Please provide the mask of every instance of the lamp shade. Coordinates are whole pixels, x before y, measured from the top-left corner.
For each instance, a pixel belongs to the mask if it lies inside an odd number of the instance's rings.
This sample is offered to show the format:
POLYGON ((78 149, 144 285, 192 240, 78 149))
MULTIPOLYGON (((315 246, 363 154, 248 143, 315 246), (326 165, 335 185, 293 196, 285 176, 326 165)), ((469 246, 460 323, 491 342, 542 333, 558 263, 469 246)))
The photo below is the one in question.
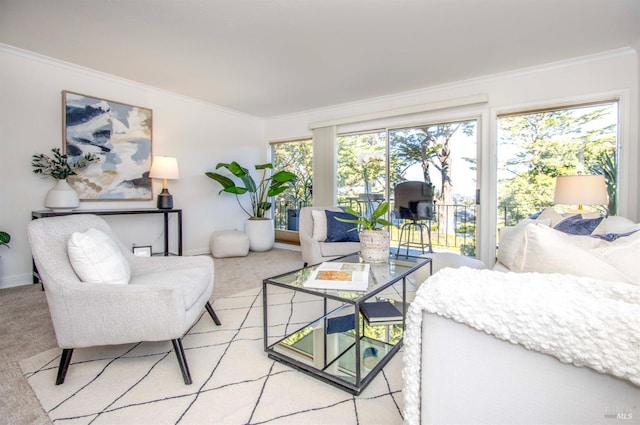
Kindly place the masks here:
POLYGON ((179 171, 178 166, 177 159, 172 157, 158 156, 154 156, 149 176, 151 178, 174 179, 179 179, 179 171))
POLYGON ((607 190, 604 175, 572 175, 570 176, 558 176, 556 180, 556 184, 554 196, 554 203, 558 204, 575 205, 604 205, 608 203, 607 190))

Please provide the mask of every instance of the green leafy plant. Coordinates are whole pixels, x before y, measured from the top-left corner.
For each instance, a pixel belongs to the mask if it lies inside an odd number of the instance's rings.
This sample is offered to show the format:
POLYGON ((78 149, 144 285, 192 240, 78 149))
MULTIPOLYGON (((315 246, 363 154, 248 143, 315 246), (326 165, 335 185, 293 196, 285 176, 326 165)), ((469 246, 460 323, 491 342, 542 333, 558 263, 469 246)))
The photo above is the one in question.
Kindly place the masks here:
POLYGON ((66 180, 69 176, 76 175, 76 170, 86 167, 91 163, 99 161, 98 157, 90 152, 86 154, 74 161, 69 161, 67 154, 62 154, 59 148, 52 148, 52 157, 45 154, 33 154, 31 163, 34 173, 52 177, 58 180, 66 180))
POLYGON ((9 247, 9 244, 11 237, 7 232, 1 231, 0 232, 0 246, 5 246, 9 247))
POLYGON ((359 212, 350 207, 345 208, 346 212, 356 217, 353 219, 335 218, 339 221, 358 224, 360 230, 381 230, 385 227, 392 226, 393 224, 384 218, 390 207, 389 202, 385 201, 385 202, 380 203, 370 216, 368 216, 364 213, 359 212))
POLYGON ((617 198, 616 194, 617 190, 617 167, 615 154, 604 152, 600 158, 600 162, 593 166, 589 167, 591 174, 601 174, 605 176, 605 179, 608 196, 609 201, 607 207, 606 215, 617 215, 617 198))
POLYGON ((275 171, 270 177, 267 173, 268 170, 273 170, 273 164, 268 163, 256 165, 255 169, 262 172, 262 176, 258 185, 247 170, 235 161, 230 163, 217 163, 216 170, 223 168, 229 171, 232 175, 240 179, 244 186, 237 185, 230 177, 214 172, 205 172, 206 176, 218 182, 223 188, 219 193, 224 192, 234 194, 242 210, 251 218, 264 218, 265 213, 272 208, 273 203, 269 198, 276 196, 290 188, 297 177, 295 174, 285 170, 275 171), (242 204, 239 196, 247 193, 249 194, 251 206, 250 210, 246 209, 242 204))

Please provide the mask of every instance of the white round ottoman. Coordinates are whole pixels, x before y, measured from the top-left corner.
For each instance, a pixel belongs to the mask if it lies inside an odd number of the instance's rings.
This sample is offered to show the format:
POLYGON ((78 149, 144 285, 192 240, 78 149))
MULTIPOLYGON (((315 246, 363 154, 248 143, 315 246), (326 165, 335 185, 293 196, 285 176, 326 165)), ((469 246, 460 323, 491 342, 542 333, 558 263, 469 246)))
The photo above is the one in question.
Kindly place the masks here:
POLYGON ((249 238, 242 232, 235 230, 221 230, 212 233, 210 241, 210 247, 212 255, 216 258, 220 258, 245 256, 249 253, 249 238))

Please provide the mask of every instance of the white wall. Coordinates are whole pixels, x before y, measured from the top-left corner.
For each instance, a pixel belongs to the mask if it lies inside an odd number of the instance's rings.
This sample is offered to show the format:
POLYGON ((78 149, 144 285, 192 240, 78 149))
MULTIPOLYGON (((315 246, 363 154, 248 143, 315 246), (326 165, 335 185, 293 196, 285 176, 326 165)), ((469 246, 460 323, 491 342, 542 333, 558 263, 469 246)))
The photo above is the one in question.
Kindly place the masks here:
MULTIPOLYGON (((33 153, 50 153, 51 148, 62 147, 62 121, 61 91, 66 90, 153 109, 153 154, 178 157, 181 179, 169 182, 169 189, 174 197, 174 207, 183 209, 183 245, 185 255, 208 252, 209 236, 214 229, 243 228, 245 220, 232 196, 218 196, 219 187, 203 173, 212 170, 217 162, 237 160, 249 165, 264 161, 267 151, 264 144, 264 121, 258 118, 64 63, 0 44, 0 229, 9 232, 12 237, 10 249, 0 248, 0 288, 30 283, 31 259, 26 233, 31 211, 43 209, 44 196, 55 181, 41 178, 32 173, 30 162, 33 153)), ((156 252, 163 247, 161 216, 106 217, 124 244, 153 245, 156 252)), ((82 202, 80 209, 155 207, 155 195, 160 191, 160 182, 154 181, 154 201, 82 202)))
MULTIPOLYGON (((496 114, 520 110, 621 97, 621 143, 625 161, 619 165, 621 171, 619 213, 635 220, 640 220, 639 193, 638 184, 640 157, 638 146, 638 96, 639 84, 638 55, 634 49, 628 48, 537 67, 474 79, 427 89, 274 118, 266 122, 265 133, 267 140, 281 140, 310 136, 309 123, 342 118, 480 94, 489 94, 488 104, 470 106, 453 110, 436 111, 404 117, 404 121, 417 124, 426 120, 450 119, 456 116, 479 116, 482 124, 480 135, 481 153, 480 162, 485 170, 495 170, 496 114)), ((489 236, 482 239, 481 258, 492 265, 495 243, 495 216, 490 212, 495 211, 496 196, 495 192, 496 180, 495 172, 487 172, 483 177, 483 202, 481 208, 481 216, 490 218, 482 222, 480 232, 489 236)), ((358 126, 362 129, 380 128, 380 120, 349 126, 351 130, 358 126)), ((394 126, 403 118, 394 118, 394 126)), ((314 192, 324 189, 314 187, 314 192)))

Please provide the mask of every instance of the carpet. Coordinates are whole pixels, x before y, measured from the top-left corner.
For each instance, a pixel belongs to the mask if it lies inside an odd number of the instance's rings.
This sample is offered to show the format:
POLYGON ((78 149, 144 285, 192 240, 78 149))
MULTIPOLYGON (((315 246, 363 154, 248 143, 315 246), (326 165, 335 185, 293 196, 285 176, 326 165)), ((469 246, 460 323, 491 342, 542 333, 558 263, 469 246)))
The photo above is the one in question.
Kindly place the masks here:
MULTIPOLYGON (((263 350, 262 297, 260 288, 216 300, 213 305, 223 325, 217 328, 208 315, 204 313, 183 339, 193 381, 193 385, 185 386, 170 342, 151 342, 75 350, 65 383, 59 386, 54 385, 61 349, 55 348, 21 361, 19 366, 54 424, 335 424, 402 424, 402 355, 398 352, 365 390, 357 397, 266 357, 263 350)), ((283 317, 299 295, 283 290, 281 298, 269 297, 282 305, 283 317)), ((285 321, 288 325, 295 325, 296 319, 287 314, 285 321)))

